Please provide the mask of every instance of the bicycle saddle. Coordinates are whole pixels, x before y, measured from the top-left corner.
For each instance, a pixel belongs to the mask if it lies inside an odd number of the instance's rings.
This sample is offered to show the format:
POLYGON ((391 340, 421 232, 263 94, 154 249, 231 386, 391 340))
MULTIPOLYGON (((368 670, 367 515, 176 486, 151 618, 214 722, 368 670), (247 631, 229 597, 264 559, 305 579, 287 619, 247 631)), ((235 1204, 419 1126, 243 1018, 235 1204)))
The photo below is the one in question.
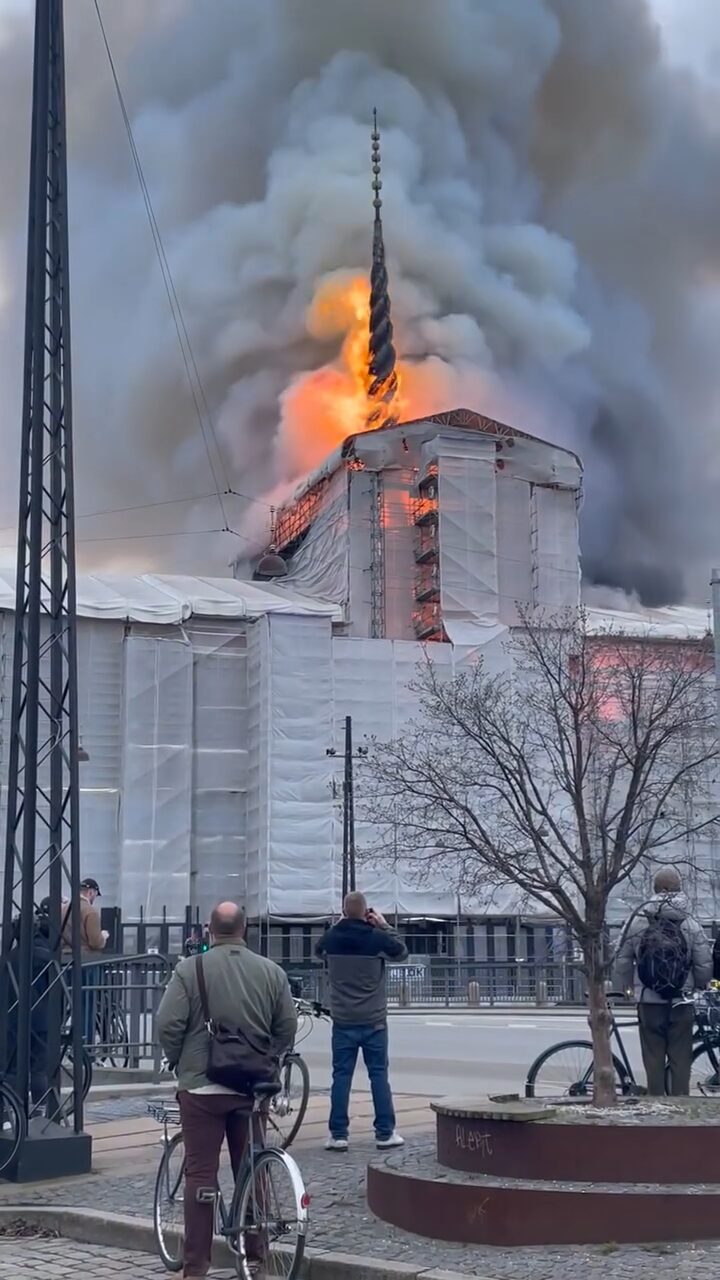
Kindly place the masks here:
POLYGON ((269 1099, 281 1092, 282 1085, 278 1082, 258 1082, 253 1087, 253 1096, 257 1099, 269 1099))

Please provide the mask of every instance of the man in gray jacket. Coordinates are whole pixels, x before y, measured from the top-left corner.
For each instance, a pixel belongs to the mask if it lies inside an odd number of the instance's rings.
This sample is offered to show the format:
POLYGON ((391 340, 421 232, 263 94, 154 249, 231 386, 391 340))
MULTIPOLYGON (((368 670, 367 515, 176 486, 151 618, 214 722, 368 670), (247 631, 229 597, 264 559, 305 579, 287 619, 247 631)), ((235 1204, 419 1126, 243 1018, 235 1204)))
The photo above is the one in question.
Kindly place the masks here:
POLYGON ((370 1082, 375 1114, 376 1145, 382 1150, 403 1146, 403 1140, 395 1129, 396 1121, 389 1079, 386 977, 386 960, 399 962, 407 959, 408 949, 379 912, 369 909, 365 897, 355 890, 345 897, 343 918, 320 939, 315 951, 316 958, 326 960, 330 985, 333 1073, 327 1150, 348 1151, 349 1101, 358 1052, 362 1052, 370 1082))
MULTIPOLYGON (((172 1068, 177 1070, 179 1099, 186 1156, 184 1200, 185 1223, 184 1280, 200 1280, 210 1268, 214 1206, 207 1193, 216 1189, 220 1152, 226 1137, 235 1176, 245 1151, 252 1099, 207 1080, 208 1036, 197 979, 197 955, 180 961, 159 1006, 157 1026, 160 1043, 172 1068)), ((209 924, 213 947, 202 958, 211 1020, 246 1030, 253 1041, 268 1045, 269 1052, 280 1055, 292 1046, 297 1027, 297 1016, 286 975, 277 964, 248 950, 244 942, 245 922, 243 909, 230 901, 215 907, 209 924)))
POLYGON ((666 1092, 666 1070, 669 1066, 670 1093, 675 1096, 689 1094, 694 1020, 693 990, 706 988, 712 976, 712 957, 710 943, 701 925, 690 915, 688 900, 683 893, 680 876, 674 867, 668 865, 657 872, 654 883, 654 897, 632 916, 625 927, 616 958, 614 984, 621 990, 630 990, 634 985, 637 1002, 641 1046, 649 1094, 662 1097, 666 1092))

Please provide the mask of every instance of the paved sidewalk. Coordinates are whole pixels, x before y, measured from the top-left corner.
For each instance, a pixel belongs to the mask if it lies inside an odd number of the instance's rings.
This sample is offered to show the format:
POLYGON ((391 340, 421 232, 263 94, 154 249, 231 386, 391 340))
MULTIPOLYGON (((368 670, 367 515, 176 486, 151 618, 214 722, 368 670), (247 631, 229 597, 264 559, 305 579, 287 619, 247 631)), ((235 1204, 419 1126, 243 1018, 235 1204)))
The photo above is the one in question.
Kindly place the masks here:
MULTIPOLYGON (((15 1240, 0 1238, 0 1280, 55 1280, 73 1273, 83 1280, 144 1280, 168 1275, 161 1263, 148 1255, 79 1244, 62 1239, 46 1240, 21 1239, 15 1240)), ((213 1280, 226 1277, 230 1280, 233 1272, 213 1272, 213 1280)))
MULTIPOLYGON (((371 1106, 369 1096, 357 1093, 353 1099, 353 1142, 349 1154, 327 1153, 322 1149, 326 1129, 327 1097, 314 1095, 304 1131, 293 1150, 312 1198, 309 1249, 351 1255, 361 1266, 364 1261, 407 1263, 416 1273, 435 1268, 479 1276, 486 1280, 600 1280, 716 1280, 720 1272, 720 1244, 634 1247, 587 1247, 498 1249, 468 1247, 421 1239, 380 1223, 368 1212, 365 1196, 365 1173, 368 1160, 377 1154, 371 1138, 371 1106)), ((151 1216, 154 1181, 159 1153, 159 1127, 147 1120, 141 1100, 125 1098, 116 1104, 102 1103, 93 1114, 96 1172, 88 1177, 40 1186, 17 1187, 0 1184, 0 1206, 38 1205, 83 1208, 147 1219, 151 1216)), ((85 1280, 106 1280, 165 1275, 152 1256, 78 1245, 65 1240, 14 1240, 0 1236, 0 1280, 52 1280, 76 1272, 85 1280)), ((401 1127, 410 1146, 423 1150, 434 1125, 426 1100, 403 1094, 396 1099, 401 1127)))

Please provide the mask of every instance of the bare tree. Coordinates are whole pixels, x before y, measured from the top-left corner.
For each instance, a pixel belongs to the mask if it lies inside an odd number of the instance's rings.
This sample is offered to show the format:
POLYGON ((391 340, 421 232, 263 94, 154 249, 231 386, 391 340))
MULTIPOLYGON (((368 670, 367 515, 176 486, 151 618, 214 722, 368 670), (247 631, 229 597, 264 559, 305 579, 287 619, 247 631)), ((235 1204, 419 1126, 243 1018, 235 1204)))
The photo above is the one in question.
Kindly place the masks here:
POLYGON ((581 948, 587 984, 594 1055, 594 1097, 598 1105, 611 1105, 615 1098, 606 981, 609 965, 606 931, 609 896, 645 863, 661 860, 700 832, 716 825, 712 794, 717 754, 711 639, 679 643, 590 632, 586 613, 573 611, 549 619, 526 614, 508 645, 508 669, 500 674, 487 672, 481 659, 451 678, 427 656, 414 687, 420 696, 420 712, 401 738, 386 744, 374 743, 371 816, 374 823, 392 825, 419 881, 442 870, 466 896, 487 893, 489 886, 510 885, 566 922, 581 948))

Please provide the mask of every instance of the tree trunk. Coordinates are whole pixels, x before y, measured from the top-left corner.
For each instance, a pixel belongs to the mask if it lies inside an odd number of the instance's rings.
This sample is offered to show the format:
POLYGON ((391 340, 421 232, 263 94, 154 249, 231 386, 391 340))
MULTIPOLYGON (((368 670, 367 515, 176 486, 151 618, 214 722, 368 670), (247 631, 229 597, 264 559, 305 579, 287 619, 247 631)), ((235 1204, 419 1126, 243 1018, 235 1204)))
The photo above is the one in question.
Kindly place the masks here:
POLYGON ((593 1101, 596 1106, 611 1107, 616 1104, 616 1085, 610 1036, 612 1018, 605 990, 605 969, 601 957, 601 944, 599 940, 587 946, 585 954, 589 994, 589 1018, 592 1038, 594 1063, 593 1078, 593 1101))

